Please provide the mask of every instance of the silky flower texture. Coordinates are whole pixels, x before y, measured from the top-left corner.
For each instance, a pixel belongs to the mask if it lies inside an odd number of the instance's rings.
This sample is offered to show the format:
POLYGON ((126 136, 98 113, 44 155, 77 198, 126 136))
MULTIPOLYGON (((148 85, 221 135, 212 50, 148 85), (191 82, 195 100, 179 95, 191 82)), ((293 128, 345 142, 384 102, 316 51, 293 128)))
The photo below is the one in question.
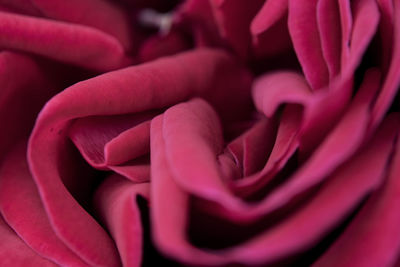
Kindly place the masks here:
POLYGON ((137 0, 0 0, 0 164, 0 266, 332 266, 371 267, 400 266, 400 122, 398 90, 400 82, 400 0, 189 0, 185 1, 137 0))

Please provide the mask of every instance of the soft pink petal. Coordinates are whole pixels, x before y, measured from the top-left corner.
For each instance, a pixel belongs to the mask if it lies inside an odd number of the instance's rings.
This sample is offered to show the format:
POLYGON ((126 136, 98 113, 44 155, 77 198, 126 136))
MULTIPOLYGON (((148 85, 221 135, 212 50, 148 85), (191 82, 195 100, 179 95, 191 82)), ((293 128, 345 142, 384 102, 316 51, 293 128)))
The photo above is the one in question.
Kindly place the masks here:
POLYGON ((149 184, 135 184, 117 175, 110 177, 101 185, 96 194, 95 199, 97 209, 100 214, 103 221, 113 237, 118 249, 122 262, 123 266, 131 267, 136 266, 141 266, 141 261, 143 249, 142 242, 143 236, 140 214, 136 201, 137 196, 142 196, 147 198, 149 193, 149 184))

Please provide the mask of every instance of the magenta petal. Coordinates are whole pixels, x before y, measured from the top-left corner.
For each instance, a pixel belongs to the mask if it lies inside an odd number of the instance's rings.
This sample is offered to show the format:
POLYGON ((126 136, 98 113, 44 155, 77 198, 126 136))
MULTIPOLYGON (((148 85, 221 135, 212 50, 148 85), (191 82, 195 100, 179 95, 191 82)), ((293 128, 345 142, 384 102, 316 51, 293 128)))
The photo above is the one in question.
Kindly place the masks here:
POLYGON ((330 79, 334 77, 338 74, 340 70, 341 52, 341 33, 340 22, 339 7, 337 1, 326 0, 318 1, 317 8, 317 18, 321 41, 321 47, 323 54, 325 60, 328 68, 330 79))
POLYGON ((165 122, 161 116, 153 120, 151 129, 152 139, 151 149, 153 178, 152 183, 152 213, 154 236, 156 243, 163 252, 186 263, 209 265, 217 265, 233 263, 252 264, 261 264, 270 263, 308 248, 315 244, 325 234, 339 223, 352 211, 365 195, 379 185, 385 172, 385 167, 390 155, 392 144, 399 126, 388 121, 374 140, 359 154, 335 171, 310 202, 295 214, 267 231, 261 233, 254 238, 230 248, 220 251, 201 250, 192 246, 187 240, 186 233, 187 223, 188 195, 179 185, 175 183, 170 171, 163 138, 162 129, 165 122), (175 209, 169 209, 172 205, 175 209))
POLYGON ((373 128, 377 127, 384 116, 399 89, 400 79, 400 48, 399 50, 400 42, 400 4, 398 1, 394 1, 394 28, 393 37, 394 41, 393 46, 392 57, 389 69, 382 88, 373 107, 372 114, 372 120, 371 127, 373 128))
POLYGON ((142 242, 143 236, 140 213, 136 200, 137 196, 148 198, 149 190, 149 183, 135 184, 117 175, 110 177, 101 185, 96 194, 95 199, 97 208, 105 224, 116 242, 123 266, 131 267, 140 266, 142 257, 143 247, 142 242))
POLYGON ((21 266, 44 267, 54 267, 59 266, 50 261, 41 257, 37 254, 19 238, 17 234, 5 223, 2 217, 0 217, 0 236, 1 240, 0 245, 0 261, 3 267, 9 267, 21 266))
POLYGON ((66 246, 55 234, 45 212, 35 185, 30 174, 26 160, 26 144, 24 143, 19 145, 7 156, 0 173, 0 210, 5 220, 29 246, 42 256, 59 264, 71 266, 89 266, 66 246))
POLYGON ((104 148, 105 160, 108 164, 113 165, 118 165, 145 154, 149 153, 150 145, 150 121, 146 121, 122 133, 118 136, 106 144, 104 148))
POLYGON ((0 0, 0 9, 4 9, 8 11, 16 12, 36 16, 42 16, 41 12, 36 9, 36 8, 30 0, 0 0))
POLYGON ((287 10, 288 6, 288 0, 269 0, 265 1, 263 5, 256 15, 252 21, 251 26, 251 30, 252 34, 257 35, 268 29, 275 23, 284 15, 287 10))
POLYGON ((319 32, 316 18, 317 14, 316 10, 317 4, 317 0, 289 0, 289 14, 288 23, 290 35, 298 58, 301 64, 304 74, 312 89, 317 90, 327 85, 329 76, 327 67, 324 59, 320 42, 319 32))
POLYGON ((290 49, 292 45, 287 24, 288 0, 267 0, 252 21, 250 28, 252 39, 254 52, 254 56, 258 57, 275 56, 290 49))
MULTIPOLYGON (((113 243, 105 232, 91 216, 78 204, 65 187, 64 183, 79 183, 78 178, 67 174, 71 166, 75 166, 76 154, 67 153, 71 148, 68 144, 67 132, 72 119, 88 116, 121 114, 140 112, 164 107, 185 99, 193 95, 199 95, 207 97, 223 108, 230 107, 232 99, 227 99, 226 95, 235 92, 234 90, 247 90, 249 82, 243 83, 243 75, 248 75, 229 55, 221 51, 204 49, 181 54, 179 56, 161 59, 149 63, 112 72, 78 83, 66 89, 47 103, 39 116, 29 141, 28 158, 32 175, 39 189, 43 204, 52 223, 55 232, 74 252, 93 265, 114 266, 119 264, 119 259, 113 243), (237 79, 231 79, 231 86, 226 86, 225 79, 234 73, 237 79), (66 226, 66 222, 78 221, 80 223, 66 226)), ((242 111, 238 106, 234 106, 237 112, 242 111)))
POLYGON ((378 7, 375 0, 359 0, 353 2, 352 5, 354 15, 353 22, 353 27, 350 40, 347 45, 349 48, 349 52, 348 56, 344 58, 344 62, 342 62, 342 74, 346 77, 353 76, 354 72, 373 37, 377 29, 379 21, 380 15, 378 7))
POLYGON ((133 162, 129 162, 124 165, 113 166, 109 166, 109 169, 129 179, 134 182, 146 182, 150 180, 150 166, 151 165, 143 163, 134 161, 133 162))
POLYGON ((150 145, 147 141, 149 137, 149 120, 155 113, 142 113, 131 115, 107 116, 92 116, 78 119, 73 122, 70 128, 69 133, 70 138, 81 152, 85 159, 93 166, 99 168, 105 168, 109 165, 117 165, 128 161, 144 154, 149 150, 146 146, 150 145), (125 143, 124 146, 118 145, 121 141, 125 143), (117 141, 120 137, 124 140, 117 141), (116 159, 112 157, 116 154, 116 159), (113 152, 113 149, 118 151, 113 152), (140 150, 133 150, 136 148, 140 150))
POLYGON ((108 70, 117 68, 128 64, 129 60, 125 57, 123 47, 115 38, 96 29, 80 25, 54 21, 22 15, 0 12, 0 47, 11 49, 21 50, 25 52, 30 52, 89 68, 93 68, 97 70, 108 70))
POLYGON ((302 113, 296 106, 287 106, 283 111, 278 128, 275 141, 271 152, 265 165, 260 172, 237 181, 235 184, 235 189, 237 193, 243 196, 251 197, 252 194, 263 187, 268 183, 273 180, 275 176, 287 163, 299 146, 299 138, 298 134, 300 129, 302 113))
POLYGON ((245 176, 251 175, 260 169, 267 159, 272 148, 274 146, 276 130, 276 121, 273 119, 261 118, 258 122, 243 134, 234 140, 227 146, 227 150, 234 156, 235 160, 242 170, 242 174, 245 176))
POLYGON ((262 0, 254 0, 246 3, 240 0, 227 0, 223 1, 213 0, 211 2, 213 6, 216 19, 221 36, 226 40, 240 56, 245 58, 249 55, 249 51, 251 40, 249 29, 251 21, 264 1, 262 0))
POLYGON ((163 124, 163 116, 159 116, 152 120, 151 129, 151 165, 152 171, 151 194, 151 215, 152 221, 153 239, 158 248, 167 255, 178 259, 185 262, 200 264, 211 264, 216 265, 225 261, 217 255, 211 254, 195 248, 186 240, 186 230, 188 217, 189 197, 174 181, 170 171, 165 153, 165 145, 162 132, 163 124))
POLYGON ((2 51, 0 54, 0 86, 1 90, 0 95, 0 125, 5 128, 0 133, 0 160, 5 154, 20 138, 27 138, 33 125, 37 114, 46 100, 56 93, 55 89, 55 85, 51 83, 44 70, 39 64, 32 59, 24 55, 12 52, 2 51))
MULTIPOLYGON (((400 232, 398 226, 400 222, 400 214, 397 210, 400 204, 399 192, 400 188, 400 182, 399 178, 400 170, 400 142, 397 142, 394 157, 391 163, 387 179, 377 191, 372 194, 361 210, 346 229, 324 255, 318 260, 314 266, 393 266, 398 259, 398 252, 400 248, 400 232)), ((394 129, 398 133, 400 124, 399 113, 386 118, 381 128, 388 128, 393 132, 394 129)), ((371 165, 365 164, 359 169, 367 168, 375 165, 375 162, 371 165)), ((394 147, 393 139, 388 139, 387 141, 394 147)))
MULTIPOLYGON (((399 129, 399 122, 398 117, 387 120, 376 136, 365 149, 336 170, 318 192, 315 197, 300 210, 281 223, 240 246, 234 247, 230 252, 233 258, 241 262, 263 264, 277 260, 307 249, 316 243, 325 234, 339 223, 362 201, 366 194, 379 187, 383 181, 387 164, 390 159, 393 143, 399 129)), ((344 253, 350 248, 363 248, 361 244, 355 245, 353 240, 346 240, 346 244, 342 243, 340 247, 344 253)), ((343 257, 333 254, 322 266, 346 266, 334 261, 343 257)), ((370 237, 366 232, 367 237, 360 238, 359 242, 371 244, 371 248, 376 249, 376 243, 369 243, 370 237)), ((398 214, 391 212, 393 205, 386 205, 388 212, 398 218, 398 214)), ((353 258, 349 257, 349 266, 362 266, 354 263, 353 258)), ((398 224, 393 223, 393 228, 382 228, 388 233, 392 233, 390 229, 396 228, 398 224)), ((398 235, 392 235, 396 241, 399 246, 400 244, 398 235)), ((366 251, 359 257, 367 261, 366 251)), ((382 229, 378 224, 371 229, 382 229)), ((370 222, 367 216, 362 222, 370 222)), ((369 266, 386 266, 380 264, 369 266)))
POLYGON ((222 196, 228 194, 228 190, 226 186, 222 181, 218 168, 217 155, 223 152, 223 141, 221 127, 217 115, 205 101, 199 99, 195 99, 185 103, 179 104, 167 110, 165 113, 163 121, 163 135, 165 142, 165 149, 167 158, 171 172, 175 181, 186 189, 193 193, 209 199, 226 199, 222 196))
POLYGON ((117 38, 126 49, 131 49, 132 41, 130 36, 132 29, 129 25, 129 21, 126 14, 119 8, 111 2, 102 0, 73 0, 69 1, 55 0, 31 0, 34 7, 47 17, 63 21, 75 23, 93 27, 105 32, 117 38))
POLYGON ((306 106, 309 100, 312 96, 310 88, 304 78, 300 75, 296 73, 287 71, 285 72, 270 73, 262 76, 254 82, 252 94, 254 103, 258 110, 263 112, 267 117, 271 117, 280 105, 286 103, 294 103, 306 106))

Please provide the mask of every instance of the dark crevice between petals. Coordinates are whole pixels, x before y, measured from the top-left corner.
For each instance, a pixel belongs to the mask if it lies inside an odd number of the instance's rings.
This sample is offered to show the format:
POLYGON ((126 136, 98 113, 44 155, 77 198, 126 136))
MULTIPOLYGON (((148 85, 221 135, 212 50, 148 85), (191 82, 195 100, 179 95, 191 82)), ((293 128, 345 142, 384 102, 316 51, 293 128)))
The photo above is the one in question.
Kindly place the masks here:
POLYGON ((150 218, 149 205, 148 201, 144 198, 142 196, 138 195, 136 199, 137 204, 139 208, 141 216, 141 221, 143 233, 143 252, 142 256, 143 258, 141 266, 145 267, 160 266, 166 266, 177 267, 182 265, 166 257, 159 252, 154 245, 152 238, 150 223, 151 224, 150 218))
POLYGON ((255 222, 241 224, 232 222, 227 219, 223 218, 217 214, 210 214, 204 207, 211 205, 215 206, 219 204, 209 202, 209 205, 204 205, 205 200, 201 200, 192 196, 190 202, 188 227, 187 232, 188 240, 196 247, 208 250, 222 251, 233 247, 255 238, 260 234, 267 231, 280 223, 291 217, 296 211, 300 210, 310 202, 319 190, 320 186, 315 186, 298 195, 289 202, 283 207, 277 210, 263 216, 255 222), (202 202, 200 207, 198 203, 202 202))
POLYGON ((57 166, 60 170, 61 178, 68 191, 83 208, 90 214, 94 214, 92 202, 93 196, 98 187, 107 175, 107 172, 101 172, 94 169, 82 158, 78 150, 71 141, 67 139, 67 144, 61 152, 57 156, 61 158, 57 162, 61 164, 57 166))
POLYGON ((380 60, 382 55, 379 53, 377 53, 377 51, 381 51, 380 47, 380 42, 377 35, 375 35, 375 36, 372 40, 363 56, 359 65, 355 71, 354 76, 354 80, 352 96, 354 98, 362 84, 365 75, 369 69, 379 67, 380 63, 380 60))
POLYGON ((299 267, 307 267, 312 265, 312 263, 316 261, 335 241, 345 230, 361 209, 369 197, 367 195, 354 210, 351 214, 346 217, 343 221, 320 241, 310 249, 307 250, 307 252, 290 257, 284 262, 279 262, 278 266, 288 266, 284 264, 294 264, 299 267))

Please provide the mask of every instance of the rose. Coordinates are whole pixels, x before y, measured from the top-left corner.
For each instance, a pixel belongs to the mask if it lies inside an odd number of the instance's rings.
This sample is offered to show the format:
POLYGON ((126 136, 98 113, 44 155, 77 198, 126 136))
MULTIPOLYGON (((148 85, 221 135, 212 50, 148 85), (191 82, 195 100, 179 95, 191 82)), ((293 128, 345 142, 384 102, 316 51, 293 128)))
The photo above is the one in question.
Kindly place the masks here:
MULTIPOLYGON (((3 3, 1 44, 5 48, 28 52, 75 65, 71 68, 64 64, 14 52, 2 52, 2 85, 6 88, 1 108, 9 112, 1 120, 11 126, 4 132, 0 148, 3 156, 0 174, 0 210, 3 218, 2 237, 10 245, 2 247, 2 265, 28 265, 107 266, 153 264, 146 245, 146 217, 140 196, 148 200, 153 244, 167 257, 186 265, 219 265, 230 264, 257 265, 282 264, 326 266, 391 266, 397 261, 399 241, 397 233, 398 217, 394 210, 397 200, 399 155, 396 142, 399 124, 398 114, 387 112, 399 85, 398 47, 400 28, 398 2, 365 0, 350 3, 346 1, 255 1, 250 4, 238 1, 189 1, 174 9, 170 32, 163 36, 145 34, 143 44, 138 29, 135 42, 129 41, 132 29, 120 4, 86 0, 69 4, 53 1, 34 0, 28 4, 24 2, 3 3), (258 75, 251 91, 256 111, 250 105, 249 72, 235 58, 236 54, 258 75), (32 133, 33 116, 48 97, 69 84, 73 84, 47 102, 38 116, 32 133), (81 67, 103 72, 118 69, 75 84, 75 82, 93 76, 92 72, 82 71, 81 67), (187 35, 192 37, 194 46, 212 46, 220 49, 197 49, 180 52, 191 47, 187 35), (150 60, 175 53, 179 54, 124 69, 133 62, 150 60), (101 7, 101 13, 82 17, 82 11, 101 7), (112 171, 98 188, 102 173, 92 169, 112 171), (282 58, 285 63, 275 64, 274 57, 282 58), (65 45, 69 41, 75 47, 72 51, 65 45), (137 46, 141 46, 138 59, 135 55, 137 46), (26 103, 22 95, 33 96, 26 103), (15 122, 10 119, 11 115, 20 118, 15 122), (378 61, 366 61, 374 56, 378 61), (297 58, 303 74, 297 68, 297 58), (58 72, 57 79, 49 76, 58 72), (28 152, 25 146, 29 135, 28 152), (111 28, 109 21, 117 22, 111 28), (27 75, 19 80, 21 72, 27 75)), ((140 4, 135 7, 144 24, 160 22, 159 15, 152 13, 145 21, 140 4)))

